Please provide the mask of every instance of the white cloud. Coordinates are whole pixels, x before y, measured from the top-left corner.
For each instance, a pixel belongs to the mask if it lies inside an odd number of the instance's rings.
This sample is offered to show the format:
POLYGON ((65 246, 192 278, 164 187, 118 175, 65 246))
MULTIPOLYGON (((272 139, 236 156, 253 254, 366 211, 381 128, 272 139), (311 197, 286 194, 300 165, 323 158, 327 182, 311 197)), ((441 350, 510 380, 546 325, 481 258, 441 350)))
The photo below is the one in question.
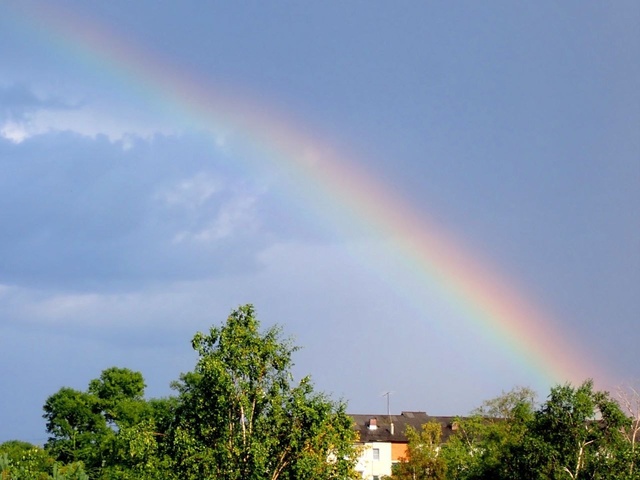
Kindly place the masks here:
POLYGON ((197 229, 190 231, 182 231, 174 237, 174 242, 178 243, 186 241, 203 242, 212 242, 231 237, 240 232, 244 234, 256 232, 260 224, 260 222, 255 212, 256 196, 240 196, 229 201, 223 204, 218 211, 216 218, 203 228, 197 229))
POLYGON ((94 105, 68 110, 39 110, 34 113, 31 118, 29 133, 32 135, 58 131, 69 131, 94 138, 99 135, 105 135, 112 141, 124 141, 133 136, 149 139, 156 134, 175 134, 178 129, 150 121, 146 121, 135 116, 119 116, 110 114, 110 112, 94 105))
POLYGON ((187 223, 188 227, 181 230, 174 236, 173 243, 192 242, 207 243, 230 237, 239 232, 250 233, 256 232, 260 224, 255 208, 258 196, 264 192, 254 192, 236 191, 223 184, 222 180, 207 172, 200 172, 195 175, 179 181, 157 194, 156 198, 165 203, 168 208, 181 210, 182 224, 187 223))
POLYGON ((28 304, 24 306, 24 312, 33 317, 37 318, 46 323, 57 323, 73 321, 83 317, 83 314, 92 311, 104 310, 104 301, 106 297, 95 294, 53 294, 55 295, 41 299, 34 299, 28 304))
POLYGON ((30 136, 30 134, 24 124, 12 121, 7 121, 0 129, 0 135, 6 139, 10 140, 14 143, 20 143, 30 136))
POLYGON ((214 136, 216 146, 220 149, 223 149, 228 146, 228 135, 227 133, 219 132, 212 132, 214 136))
POLYGON ((189 209, 199 208, 216 193, 221 190, 220 183, 211 173, 200 172, 193 176, 179 181, 171 187, 161 192, 157 196, 165 201, 168 206, 178 206, 189 209))
MULTIPOLYGON (((146 106, 130 101, 126 103, 110 97, 101 97, 89 92, 64 92, 64 88, 46 87, 15 83, 8 85, 0 85, 0 120, 7 122, 0 132, 3 137, 19 142, 31 136, 54 132, 68 131, 91 137, 104 135, 113 141, 123 141, 123 148, 128 146, 127 137, 134 136, 149 139, 158 134, 172 135, 189 128, 188 124, 164 113, 156 112, 146 106)), ((216 147, 221 150, 226 147, 226 134, 210 128, 216 147)))
POLYGON ((152 326, 156 328, 170 328, 172 320, 183 314, 183 328, 187 317, 193 313, 189 305, 200 290, 196 284, 190 284, 195 293, 188 293, 180 283, 163 285, 161 290, 149 290, 125 293, 75 293, 53 292, 35 289, 14 287, 11 299, 8 294, 0 304, 0 311, 11 308, 11 314, 16 322, 39 325, 45 327, 80 328, 88 335, 104 329, 114 329, 114 335, 118 329, 134 331, 152 326))
POLYGON ((195 238, 198 240, 213 240, 228 237, 234 234, 237 230, 254 231, 258 225, 254 208, 256 201, 256 197, 250 196, 235 199, 223 205, 215 222, 211 227, 197 234, 195 238))

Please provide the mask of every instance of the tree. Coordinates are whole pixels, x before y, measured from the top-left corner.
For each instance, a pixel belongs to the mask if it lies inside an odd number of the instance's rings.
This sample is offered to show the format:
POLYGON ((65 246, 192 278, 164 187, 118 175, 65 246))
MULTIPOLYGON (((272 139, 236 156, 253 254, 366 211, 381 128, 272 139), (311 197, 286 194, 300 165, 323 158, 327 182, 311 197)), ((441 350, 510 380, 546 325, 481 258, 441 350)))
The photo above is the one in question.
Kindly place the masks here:
MULTIPOLYGON (((90 381, 87 391, 83 392, 65 387, 49 397, 44 406, 47 432, 51 435, 45 447, 56 460, 63 463, 82 462, 92 478, 126 479, 171 478, 169 462, 158 439, 165 436, 176 409, 176 399, 155 399, 149 402, 144 399, 145 384, 142 374, 125 368, 112 367, 103 371, 99 378, 90 381)), ((66 466, 57 470, 60 475, 70 468, 66 466)))
POLYGON ((90 394, 66 387, 64 387, 48 398, 43 408, 45 412, 44 417, 47 421, 46 426, 47 431, 50 435, 45 447, 56 459, 65 463, 69 462, 82 461, 89 465, 99 463, 99 444, 109 432, 106 421, 101 412, 99 399, 90 394))
POLYGON ((627 442, 627 457, 626 462, 628 465, 627 473, 629 478, 634 478, 634 475, 638 476, 637 472, 640 467, 640 450, 637 443, 640 442, 640 394, 637 389, 630 385, 622 386, 618 389, 618 394, 619 402, 626 413, 630 418, 630 424, 625 433, 625 439, 627 442))
POLYGON ((443 447, 442 454, 447 464, 447 477, 453 479, 496 479, 501 477, 505 458, 511 447, 520 443, 526 431, 528 422, 532 419, 536 393, 525 387, 517 387, 508 392, 503 392, 500 396, 486 401, 468 417, 456 419, 454 433, 443 447))
POLYGON ((626 465, 621 456, 624 440, 623 436, 629 425, 629 420, 616 402, 605 392, 593 391, 593 381, 589 380, 578 387, 573 387, 569 384, 553 387, 546 403, 535 414, 520 444, 513 447, 507 463, 504 478, 577 479, 593 479, 626 478, 626 465))
POLYGON ((50 471, 54 463, 54 459, 50 457, 44 449, 30 443, 17 440, 11 440, 0 444, 0 479, 11 478, 35 478, 44 477, 47 471, 50 471))
POLYGON ((535 405, 536 393, 531 389, 527 387, 516 387, 508 392, 504 392, 497 397, 486 401, 479 407, 472 412, 473 415, 477 415, 491 421, 496 421, 501 422, 505 420, 509 421, 514 420, 522 413, 521 410, 524 409, 532 411, 535 405))
POLYGON ((408 440, 407 454, 407 458, 400 458, 398 463, 393 465, 392 474, 392 479, 409 480, 440 480, 445 478, 446 467, 446 463, 440 454, 442 428, 440 424, 436 422, 431 422, 423 425, 420 433, 410 426, 407 427, 406 435, 408 440))
POLYGON ((17 440, 12 440, 0 444, 0 480, 89 480, 80 462, 73 463, 63 466, 59 464, 41 447, 17 440))
POLYGON ((168 480, 176 478, 172 470, 171 460, 163 453, 162 444, 156 440, 160 434, 153 418, 142 420, 134 425, 123 427, 113 436, 110 445, 108 459, 100 470, 99 478, 112 480, 116 479, 125 480, 168 480))
POLYGON ((144 390, 146 386, 142 374, 126 368, 111 367, 103 371, 98 379, 92 380, 89 385, 88 392, 99 400, 99 407, 105 419, 110 425, 120 427, 134 425, 140 421, 148 409, 148 405, 144 400, 144 390))
POLYGON ((293 353, 298 349, 288 340, 282 340, 280 327, 273 327, 262 333, 252 305, 245 305, 232 312, 223 327, 212 327, 208 334, 196 333, 191 344, 199 356, 195 371, 184 374, 174 386, 180 394, 176 420, 171 432, 171 448, 178 476, 185 479, 217 478, 251 480, 353 478, 355 432, 342 403, 334 403, 322 394, 316 393, 308 376, 294 386, 291 371, 293 353))

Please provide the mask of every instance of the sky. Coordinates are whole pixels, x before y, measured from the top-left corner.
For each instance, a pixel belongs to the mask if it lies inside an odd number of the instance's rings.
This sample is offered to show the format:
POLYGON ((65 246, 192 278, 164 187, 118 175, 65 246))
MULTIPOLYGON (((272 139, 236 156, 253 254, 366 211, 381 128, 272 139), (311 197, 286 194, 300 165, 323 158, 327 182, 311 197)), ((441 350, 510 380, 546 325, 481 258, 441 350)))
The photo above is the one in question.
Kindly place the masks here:
POLYGON ((464 415, 483 402, 517 386, 532 387, 542 402, 553 385, 593 378, 598 388, 611 390, 640 381, 638 356, 640 295, 640 6, 635 1, 489 2, 275 1, 271 2, 4 0, 0 5, 0 325, 0 440, 47 441, 41 405, 63 385, 82 390, 107 367, 120 366, 143 372, 149 398, 171 395, 170 382, 195 366, 191 336, 223 322, 235 307, 252 302, 265 329, 276 324, 302 348, 294 355, 294 376, 311 375, 317 389, 346 402, 351 413, 385 413, 388 391, 392 414, 411 409, 435 415, 464 415))

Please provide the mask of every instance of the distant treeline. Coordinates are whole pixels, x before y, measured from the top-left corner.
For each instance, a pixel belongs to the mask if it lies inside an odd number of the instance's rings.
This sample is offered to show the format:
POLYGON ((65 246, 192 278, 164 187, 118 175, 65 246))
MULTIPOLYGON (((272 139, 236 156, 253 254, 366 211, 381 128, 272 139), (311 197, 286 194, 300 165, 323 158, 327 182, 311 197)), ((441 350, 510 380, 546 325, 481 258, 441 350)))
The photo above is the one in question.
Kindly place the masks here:
POLYGON ((440 441, 441 425, 437 423, 424 424, 421 431, 410 430, 407 434, 409 443, 406 459, 393 466, 393 478, 410 480, 425 479, 505 480, 590 479, 640 479, 640 457, 636 443, 640 429, 640 396, 632 389, 620 390, 618 399, 613 399, 608 392, 594 391, 592 381, 588 380, 578 387, 563 385, 554 387, 544 403, 535 409, 535 393, 528 388, 517 388, 483 404, 471 416, 457 419, 453 433, 443 446, 440 441))

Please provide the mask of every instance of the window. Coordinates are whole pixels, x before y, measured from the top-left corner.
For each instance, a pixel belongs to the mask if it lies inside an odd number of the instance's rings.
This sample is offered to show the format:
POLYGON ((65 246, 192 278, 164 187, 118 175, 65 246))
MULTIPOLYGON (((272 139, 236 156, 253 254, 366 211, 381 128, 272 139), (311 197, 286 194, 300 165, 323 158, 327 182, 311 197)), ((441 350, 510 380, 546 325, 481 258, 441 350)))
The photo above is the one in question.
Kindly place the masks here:
POLYGON ((373 448, 373 460, 380 460, 380 450, 377 448, 373 448))

